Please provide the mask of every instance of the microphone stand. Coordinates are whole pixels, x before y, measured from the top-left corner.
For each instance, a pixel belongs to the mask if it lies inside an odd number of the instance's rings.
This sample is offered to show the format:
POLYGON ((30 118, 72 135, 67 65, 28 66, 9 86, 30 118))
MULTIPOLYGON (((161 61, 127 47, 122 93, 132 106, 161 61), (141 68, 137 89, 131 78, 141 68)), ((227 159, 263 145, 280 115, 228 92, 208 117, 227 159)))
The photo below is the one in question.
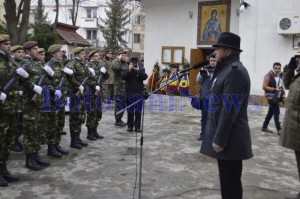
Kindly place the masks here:
POLYGON ((139 177, 139 195, 138 199, 141 199, 141 194, 142 176, 142 164, 143 146, 143 140, 144 142, 143 135, 144 117, 144 109, 145 105, 144 101, 150 96, 158 91, 163 88, 175 81, 183 77, 186 71, 193 69, 191 66, 190 68, 184 69, 184 70, 177 73, 176 74, 177 77, 163 86, 144 96, 140 99, 126 107, 116 113, 117 115, 123 113, 125 110, 130 108, 134 106, 141 101, 143 101, 142 117, 141 120, 141 127, 142 133, 141 131, 140 146, 140 160, 139 177))

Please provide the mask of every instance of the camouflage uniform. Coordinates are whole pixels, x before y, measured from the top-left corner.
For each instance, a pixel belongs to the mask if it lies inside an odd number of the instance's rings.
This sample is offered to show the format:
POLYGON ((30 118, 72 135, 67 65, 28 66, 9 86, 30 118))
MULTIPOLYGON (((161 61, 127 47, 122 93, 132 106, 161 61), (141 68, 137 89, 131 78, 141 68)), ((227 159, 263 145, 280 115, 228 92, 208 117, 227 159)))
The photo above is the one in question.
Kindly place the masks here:
POLYGON ((100 70, 102 66, 103 68, 104 66, 104 62, 100 62, 90 61, 87 66, 94 69, 96 75, 90 79, 89 84, 89 90, 91 98, 91 111, 87 113, 87 116, 86 125, 88 129, 88 136, 87 138, 91 140, 95 140, 97 138, 103 138, 103 136, 100 136, 97 132, 97 128, 102 117, 102 110, 98 110, 96 107, 96 100, 99 103, 101 103, 97 105, 97 107, 102 109, 101 101, 102 101, 100 97, 103 96, 103 81, 109 78, 109 72, 108 74, 107 70, 105 74, 101 74, 100 70), (100 92, 96 97, 95 93, 96 93, 95 87, 97 86, 97 82, 100 74, 102 75, 100 82, 98 86, 100 87, 100 92), (99 100, 96 99, 100 98, 99 99, 99 100))
POLYGON ((112 69, 113 62, 112 61, 110 58, 107 58, 103 60, 104 64, 109 75, 109 78, 105 80, 103 84, 104 84, 103 89, 104 87, 105 94, 110 97, 111 100, 113 100, 114 96, 114 71, 112 69))
POLYGON ((42 168, 39 166, 48 166, 50 165, 49 161, 41 159, 38 152, 40 149, 40 129, 38 129, 38 125, 40 121, 41 110, 42 102, 42 96, 37 94, 33 91, 34 85, 37 85, 42 75, 42 66, 41 62, 37 59, 29 56, 25 56, 20 65, 26 64, 26 70, 29 75, 29 77, 23 80, 22 83, 24 91, 23 96, 23 112, 24 132, 23 141, 24 147, 24 151, 26 155, 26 167, 33 170, 39 170, 42 168), (36 96, 36 100, 32 100, 34 96, 36 96))
MULTIPOLYGON (((80 104, 76 106, 76 102, 75 97, 70 97, 70 106, 69 121, 69 125, 71 136, 71 147, 81 149, 81 146, 87 146, 87 144, 82 142, 80 138, 81 129, 81 125, 84 124, 85 120, 84 103, 84 97, 81 93, 80 98, 80 104), (79 110, 74 112, 71 111, 77 109, 75 108, 79 108, 79 110)), ((88 74, 88 70, 86 66, 85 65, 85 61, 75 58, 69 63, 67 67, 73 71, 73 75, 68 75, 67 77, 70 84, 68 88, 68 93, 74 95, 79 91, 78 88, 88 74)), ((85 89, 86 91, 86 85, 85 87, 84 91, 85 89)))
MULTIPOLYGON (((17 123, 17 129, 14 130, 15 133, 16 131, 15 141, 12 147, 12 150, 17 152, 21 152, 23 148, 22 144, 19 142, 19 138, 23 133, 24 130, 23 125, 23 115, 22 104, 23 98, 20 94, 19 97, 17 101, 16 100, 16 105, 17 123)), ((22 60, 18 60, 12 57, 11 59, 12 65, 15 71, 17 69, 19 64, 21 61, 22 60)), ((23 88, 18 82, 17 84, 17 89, 22 92, 23 92, 23 88)))
MULTIPOLYGON (((9 180, 5 177, 4 168, 7 171, 5 162, 7 161, 13 144, 15 139, 17 126, 16 127, 17 121, 16 114, 17 102, 19 99, 19 93, 14 85, 7 93, 6 91, 7 98, 4 103, 0 101, 0 170, 1 186, 7 186, 7 182, 1 177, 4 177, 8 182, 9 180)), ((14 74, 15 69, 12 65, 10 60, 10 56, 0 51, 0 92, 3 92, 3 89, 6 84, 11 78, 14 74)), ((17 177, 15 181, 19 180, 17 177)))
POLYGON ((117 61, 112 65, 112 69, 114 72, 114 85, 115 103, 115 116, 116 122, 121 121, 122 118, 124 114, 124 112, 121 113, 117 115, 116 113, 126 107, 125 87, 125 81, 123 80, 122 79, 121 75, 122 71, 126 71, 128 64, 125 62, 121 61, 117 61))

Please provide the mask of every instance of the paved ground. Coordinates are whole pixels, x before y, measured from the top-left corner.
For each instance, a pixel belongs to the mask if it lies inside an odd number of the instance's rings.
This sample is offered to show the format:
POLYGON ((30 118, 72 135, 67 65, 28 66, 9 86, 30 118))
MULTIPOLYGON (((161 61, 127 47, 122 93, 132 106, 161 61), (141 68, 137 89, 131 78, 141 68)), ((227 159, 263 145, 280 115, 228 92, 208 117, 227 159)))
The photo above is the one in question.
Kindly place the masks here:
MULTIPOLYGON (((140 139, 140 134, 126 133, 126 128, 115 128, 113 111, 106 111, 98 129, 106 138, 93 142, 89 141, 89 146, 81 150, 70 149, 70 155, 60 159, 50 158, 51 166, 41 171, 30 171, 24 167, 24 155, 20 153, 12 153, 9 163, 10 170, 20 176, 20 182, 9 184, 9 188, 0 188, 0 198, 47 198, 54 198, 58 199, 69 198, 79 199, 84 198, 111 199, 123 199, 138 198, 138 178, 140 139)), ((200 129, 199 119, 201 113, 192 109, 187 100, 183 98, 181 106, 180 98, 176 96, 174 110, 167 104, 173 104, 173 99, 169 100, 166 96, 161 100, 157 100, 149 105, 149 99, 146 104, 144 131, 142 188, 142 199, 220 199, 220 193, 216 161, 199 153, 201 142, 197 141, 197 136, 200 129), (162 112, 160 104, 165 104, 162 112)), ((245 199, 282 199, 286 196, 296 194, 299 189, 299 184, 294 155, 291 151, 278 146, 278 136, 274 134, 264 134, 259 130, 267 110, 267 106, 256 111, 257 107, 250 107, 256 112, 249 112, 249 121, 252 135, 254 158, 244 162, 243 181, 245 199)), ((69 147, 70 134, 63 136, 62 146, 69 147)), ((44 158, 46 154, 46 146, 42 147, 41 154, 44 158)), ((86 128, 83 127, 82 139, 86 137, 86 128)), ((285 110, 281 109, 281 119, 285 110)), ((68 123, 64 129, 68 132, 68 123)), ((273 121, 269 127, 274 127, 273 121)))

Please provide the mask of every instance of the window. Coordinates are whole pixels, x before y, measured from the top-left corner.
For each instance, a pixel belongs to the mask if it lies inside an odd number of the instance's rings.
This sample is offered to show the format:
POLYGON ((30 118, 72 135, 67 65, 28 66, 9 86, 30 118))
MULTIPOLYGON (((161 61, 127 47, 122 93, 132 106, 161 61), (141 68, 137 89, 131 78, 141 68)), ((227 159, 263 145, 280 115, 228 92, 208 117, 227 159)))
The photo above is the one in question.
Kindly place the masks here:
POLYGON ((87 39, 90 40, 96 40, 97 38, 97 30, 87 30, 86 35, 87 33, 87 39))
POLYGON ((133 37, 134 43, 140 43, 140 34, 133 34, 133 37))
POLYGON ((133 24, 135 25, 139 25, 141 20, 141 15, 135 15, 133 18, 133 24))
POLYGON ((69 17, 69 19, 73 19, 72 18, 73 9, 68 9, 69 17))
POLYGON ((185 48, 183 47, 177 47, 163 46, 162 49, 162 63, 165 64, 175 63, 182 64, 184 59, 185 48))
POLYGON ((97 18, 97 8, 88 8, 86 9, 87 11, 87 18, 97 18))

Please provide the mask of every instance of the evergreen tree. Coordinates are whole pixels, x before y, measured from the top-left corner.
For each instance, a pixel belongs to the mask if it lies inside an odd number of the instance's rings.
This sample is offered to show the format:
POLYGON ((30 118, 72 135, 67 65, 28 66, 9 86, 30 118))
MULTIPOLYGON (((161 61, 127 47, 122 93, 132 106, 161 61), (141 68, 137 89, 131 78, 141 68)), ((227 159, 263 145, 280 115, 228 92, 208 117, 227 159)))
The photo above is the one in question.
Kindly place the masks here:
POLYGON ((55 43, 55 35, 53 27, 53 25, 51 25, 51 22, 47 21, 47 14, 44 14, 44 8, 42 2, 42 0, 38 0, 38 4, 34 14, 35 14, 35 20, 34 24, 30 24, 30 27, 33 28, 33 35, 30 35, 29 38, 30 40, 34 40, 38 42, 39 46, 40 47, 44 48, 47 50, 48 47, 54 43, 55 43))
POLYGON ((126 7, 127 0, 110 0, 110 2, 108 2, 108 9, 105 9, 105 11, 107 18, 101 19, 101 21, 105 24, 99 28, 102 31, 104 39, 105 39, 107 44, 107 48, 111 50, 115 53, 122 47, 125 46, 126 48, 126 41, 122 38, 126 33, 125 28, 124 30, 125 25, 129 23, 130 12, 126 7))

